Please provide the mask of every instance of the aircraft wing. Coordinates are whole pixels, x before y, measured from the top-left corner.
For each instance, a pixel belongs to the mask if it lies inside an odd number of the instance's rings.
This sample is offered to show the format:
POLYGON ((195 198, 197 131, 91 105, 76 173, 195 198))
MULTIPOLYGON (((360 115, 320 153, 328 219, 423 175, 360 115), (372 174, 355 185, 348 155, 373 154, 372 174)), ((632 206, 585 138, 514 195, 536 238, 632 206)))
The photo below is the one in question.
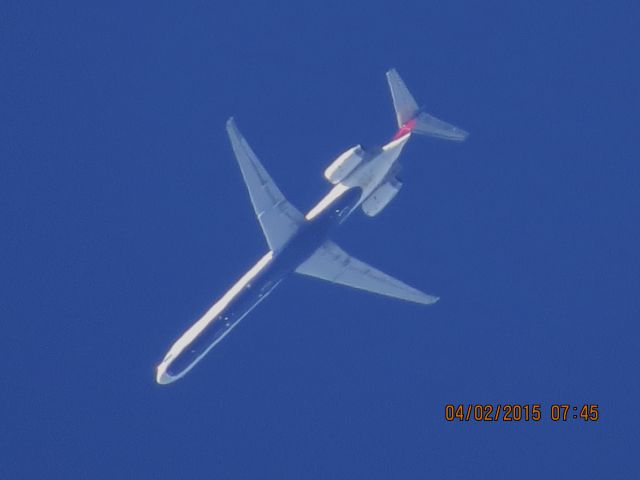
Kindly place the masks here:
POLYGON ((227 123, 227 130, 233 150, 237 159, 255 211, 270 248, 274 251, 279 250, 295 233, 304 221, 304 216, 293 205, 288 202, 275 183, 264 168, 247 142, 238 129, 234 119, 230 118, 227 123))
POLYGON ((297 268, 295 272, 347 286, 408 301, 424 304, 431 304, 437 301, 438 297, 428 295, 386 274, 349 255, 333 242, 328 240, 308 259, 297 268))

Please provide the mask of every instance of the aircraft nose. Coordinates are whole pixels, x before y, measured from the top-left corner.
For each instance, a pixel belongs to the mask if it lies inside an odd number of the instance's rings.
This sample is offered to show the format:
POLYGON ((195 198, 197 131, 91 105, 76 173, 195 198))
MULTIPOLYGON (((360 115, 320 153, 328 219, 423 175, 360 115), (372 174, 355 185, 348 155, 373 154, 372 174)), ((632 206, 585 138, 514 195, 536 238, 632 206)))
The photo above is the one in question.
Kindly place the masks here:
POLYGON ((166 370, 166 365, 165 363, 161 363, 161 364, 157 366, 156 378, 156 382, 161 385, 164 385, 170 383, 175 379, 167 373, 166 370))

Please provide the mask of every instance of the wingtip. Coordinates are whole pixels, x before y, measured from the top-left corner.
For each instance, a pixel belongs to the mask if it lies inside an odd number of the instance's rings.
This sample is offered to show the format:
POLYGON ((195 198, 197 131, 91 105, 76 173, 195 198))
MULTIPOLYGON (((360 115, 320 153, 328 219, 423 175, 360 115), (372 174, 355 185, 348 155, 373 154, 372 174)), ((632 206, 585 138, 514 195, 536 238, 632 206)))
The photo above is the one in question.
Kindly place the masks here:
POLYGON ((456 129, 459 136, 459 141, 462 142, 466 141, 468 138, 470 134, 469 132, 459 128, 456 129))
POLYGON ((226 129, 228 134, 232 140, 232 143, 235 139, 239 139, 243 138, 243 137, 238 127, 234 117, 232 116, 227 120, 226 125, 226 129))
POLYGON ((439 301, 440 297, 429 295, 425 295, 425 298, 423 302, 422 303, 426 305, 429 305, 437 303, 439 301))

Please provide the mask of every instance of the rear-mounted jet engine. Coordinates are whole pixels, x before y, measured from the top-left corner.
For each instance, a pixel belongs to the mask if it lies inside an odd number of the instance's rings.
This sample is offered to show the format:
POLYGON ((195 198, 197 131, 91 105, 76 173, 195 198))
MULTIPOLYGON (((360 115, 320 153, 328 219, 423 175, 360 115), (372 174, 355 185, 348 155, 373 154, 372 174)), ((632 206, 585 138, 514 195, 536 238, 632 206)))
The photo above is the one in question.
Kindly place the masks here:
POLYGON ((344 152, 325 170, 324 175, 327 180, 333 184, 337 184, 346 178, 362 161, 364 156, 364 152, 361 145, 357 145, 344 152))
POLYGON ((362 204, 362 209, 365 214, 371 217, 375 216, 387 206, 399 191, 403 184, 396 178, 393 179, 383 184, 374 191, 362 204))

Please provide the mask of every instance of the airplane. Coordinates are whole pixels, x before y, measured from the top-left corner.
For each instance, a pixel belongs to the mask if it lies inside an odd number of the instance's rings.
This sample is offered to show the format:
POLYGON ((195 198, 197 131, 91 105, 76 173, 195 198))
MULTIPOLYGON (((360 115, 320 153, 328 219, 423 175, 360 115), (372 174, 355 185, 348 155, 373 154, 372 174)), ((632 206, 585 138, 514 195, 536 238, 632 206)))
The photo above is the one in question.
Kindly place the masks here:
POLYGON ((367 215, 373 217, 380 213, 398 193, 403 184, 397 179, 399 154, 413 133, 455 141, 465 141, 468 133, 425 112, 418 105, 395 69, 391 69, 386 74, 397 119, 398 129, 389 143, 378 149, 365 149, 358 144, 337 157, 325 170, 324 177, 334 186, 305 216, 287 200, 263 166, 239 130, 233 117, 228 120, 226 127, 233 151, 237 159, 256 214, 270 250, 252 267, 198 320, 174 343, 156 370, 157 384, 169 384, 183 377, 249 313, 275 289, 282 281, 294 272, 355 288, 420 304, 434 304, 439 297, 426 294, 370 266, 348 254, 330 238, 331 233, 339 226, 359 207, 367 215))

